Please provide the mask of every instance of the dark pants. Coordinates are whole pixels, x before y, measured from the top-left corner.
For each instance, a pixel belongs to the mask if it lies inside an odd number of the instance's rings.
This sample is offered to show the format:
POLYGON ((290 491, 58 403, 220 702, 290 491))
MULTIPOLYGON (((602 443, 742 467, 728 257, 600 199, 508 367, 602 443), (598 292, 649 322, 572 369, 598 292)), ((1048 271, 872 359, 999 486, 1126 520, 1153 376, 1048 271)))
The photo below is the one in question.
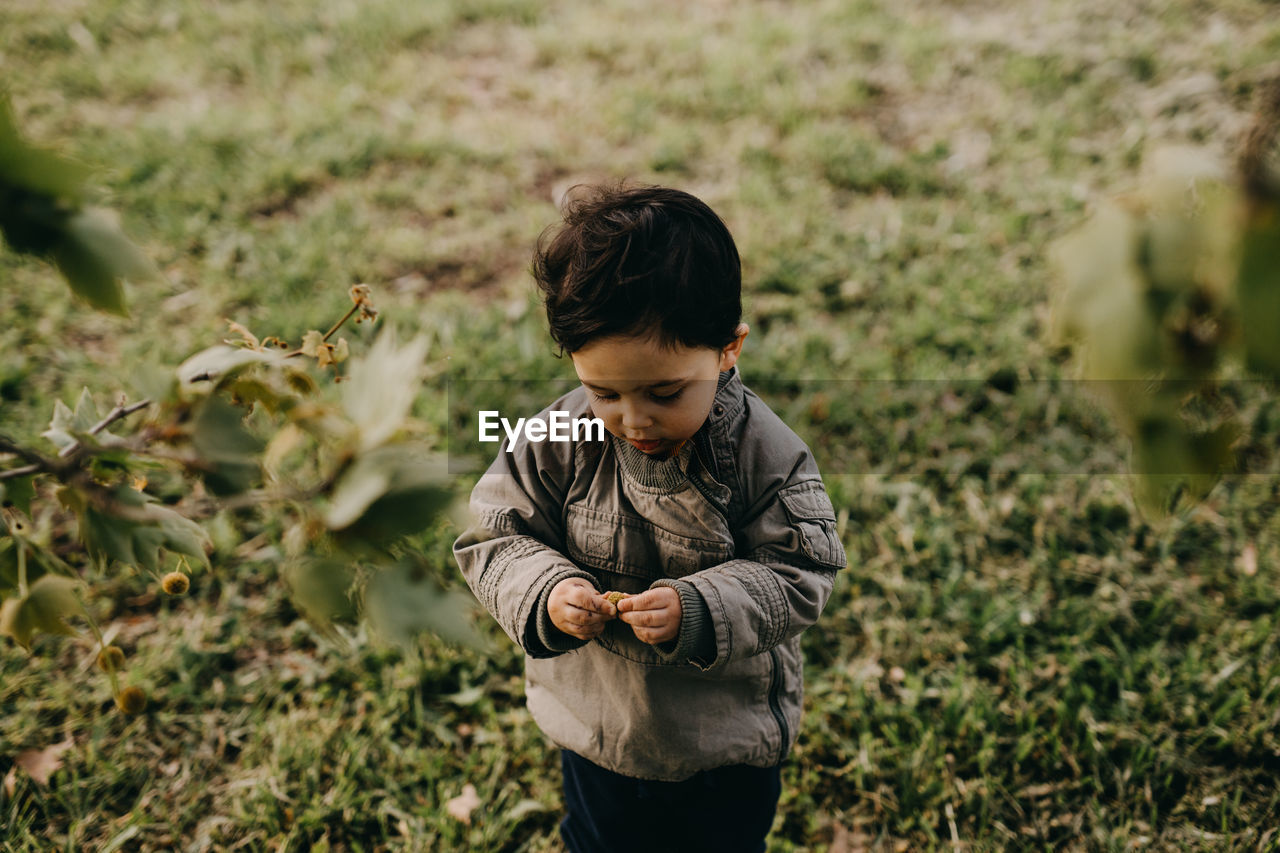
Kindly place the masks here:
POLYGON ((780 767, 760 768, 741 765, 728 766, 702 772, 682 782, 647 781, 624 776, 600 767, 570 751, 561 750, 566 815, 559 826, 569 853, 607 853, 685 851, 737 853, 764 853, 765 838, 773 822, 780 791, 780 767))

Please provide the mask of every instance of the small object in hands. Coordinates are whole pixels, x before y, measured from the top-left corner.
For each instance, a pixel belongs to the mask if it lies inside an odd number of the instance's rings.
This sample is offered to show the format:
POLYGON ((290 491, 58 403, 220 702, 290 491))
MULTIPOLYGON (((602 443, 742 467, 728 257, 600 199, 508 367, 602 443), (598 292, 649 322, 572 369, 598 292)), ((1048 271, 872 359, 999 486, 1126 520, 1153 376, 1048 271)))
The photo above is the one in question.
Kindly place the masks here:
POLYGON ((616 606, 622 599, 631 597, 632 595, 616 591, 611 591, 604 594, 605 599, 609 601, 612 604, 616 606))

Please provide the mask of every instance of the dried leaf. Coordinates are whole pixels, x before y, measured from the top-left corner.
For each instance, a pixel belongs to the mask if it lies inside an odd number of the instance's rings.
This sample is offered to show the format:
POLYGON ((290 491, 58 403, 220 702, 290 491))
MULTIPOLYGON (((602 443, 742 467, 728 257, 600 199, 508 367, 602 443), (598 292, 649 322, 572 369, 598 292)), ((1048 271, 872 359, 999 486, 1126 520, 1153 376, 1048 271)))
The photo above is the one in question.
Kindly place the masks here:
POLYGON ((317 363, 319 367, 323 368, 337 362, 334 355, 334 345, 326 343, 322 343, 317 347, 316 352, 317 363))
POLYGON ((460 795, 449 800, 446 804, 446 810, 449 815, 467 825, 471 825, 471 813, 482 804, 474 785, 467 783, 460 795))
POLYGON ((247 345, 249 349, 261 351, 262 346, 258 338, 254 335, 243 325, 234 321, 227 319, 226 321, 231 332, 239 335, 242 339, 241 341, 229 340, 225 342, 232 346, 247 345))
POLYGON ((536 800, 527 798, 522 800, 508 810, 505 816, 505 820, 511 823, 517 823, 529 815, 546 812, 551 810, 548 806, 536 800))
POLYGON ((15 763, 10 769, 4 778, 3 783, 3 789, 7 797, 11 799, 15 796, 16 788, 16 772, 17 766, 15 763))
POLYGON ((324 346, 324 334, 316 330, 309 330, 304 336, 300 350, 305 355, 313 357, 318 357, 320 348, 324 346))
MULTIPOLYGON (((50 746, 42 750, 28 750, 21 753, 15 758, 15 765, 22 768, 34 781, 43 786, 48 786, 50 777, 62 766, 62 755, 74 746, 74 740, 69 738, 63 742, 50 746)), ((10 789, 6 778, 6 792, 10 789)))
POLYGON ((1257 575, 1258 565, 1258 554, 1256 545, 1250 541, 1244 547, 1239 559, 1239 566, 1242 573, 1247 577, 1251 577, 1257 575))

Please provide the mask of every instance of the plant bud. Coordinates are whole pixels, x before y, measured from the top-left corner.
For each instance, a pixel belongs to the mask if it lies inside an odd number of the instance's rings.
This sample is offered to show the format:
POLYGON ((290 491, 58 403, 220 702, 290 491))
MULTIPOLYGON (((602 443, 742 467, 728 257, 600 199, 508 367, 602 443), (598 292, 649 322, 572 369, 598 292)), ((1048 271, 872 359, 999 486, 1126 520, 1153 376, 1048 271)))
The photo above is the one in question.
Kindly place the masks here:
POLYGON ((187 575, 181 572, 174 571, 167 574, 162 580, 162 588, 167 594, 176 596, 185 594, 189 588, 189 579, 187 575))
POLYGON ((108 673, 120 671, 124 668, 125 660, 125 656, 122 650, 117 646, 111 645, 103 648, 99 653, 97 657, 97 663, 100 669, 108 673))
POLYGON ((147 702, 146 694, 141 688, 133 686, 123 688, 116 697, 116 704, 120 711, 127 715, 134 716, 142 713, 146 706, 147 702))

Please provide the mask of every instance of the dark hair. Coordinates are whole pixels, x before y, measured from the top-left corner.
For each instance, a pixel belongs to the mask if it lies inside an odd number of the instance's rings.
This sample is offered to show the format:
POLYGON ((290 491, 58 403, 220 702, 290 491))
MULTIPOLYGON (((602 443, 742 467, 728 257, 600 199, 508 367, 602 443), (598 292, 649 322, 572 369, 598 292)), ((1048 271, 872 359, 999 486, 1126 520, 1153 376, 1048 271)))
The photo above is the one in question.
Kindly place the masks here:
POLYGON ((741 270, 738 252, 726 225, 705 203, 683 191, 655 186, 575 186, 564 208, 564 221, 547 229, 539 238, 532 271, 544 298, 552 338, 563 352, 573 353, 595 339, 616 335, 653 335, 662 345, 721 348, 734 340, 741 315, 741 270))

